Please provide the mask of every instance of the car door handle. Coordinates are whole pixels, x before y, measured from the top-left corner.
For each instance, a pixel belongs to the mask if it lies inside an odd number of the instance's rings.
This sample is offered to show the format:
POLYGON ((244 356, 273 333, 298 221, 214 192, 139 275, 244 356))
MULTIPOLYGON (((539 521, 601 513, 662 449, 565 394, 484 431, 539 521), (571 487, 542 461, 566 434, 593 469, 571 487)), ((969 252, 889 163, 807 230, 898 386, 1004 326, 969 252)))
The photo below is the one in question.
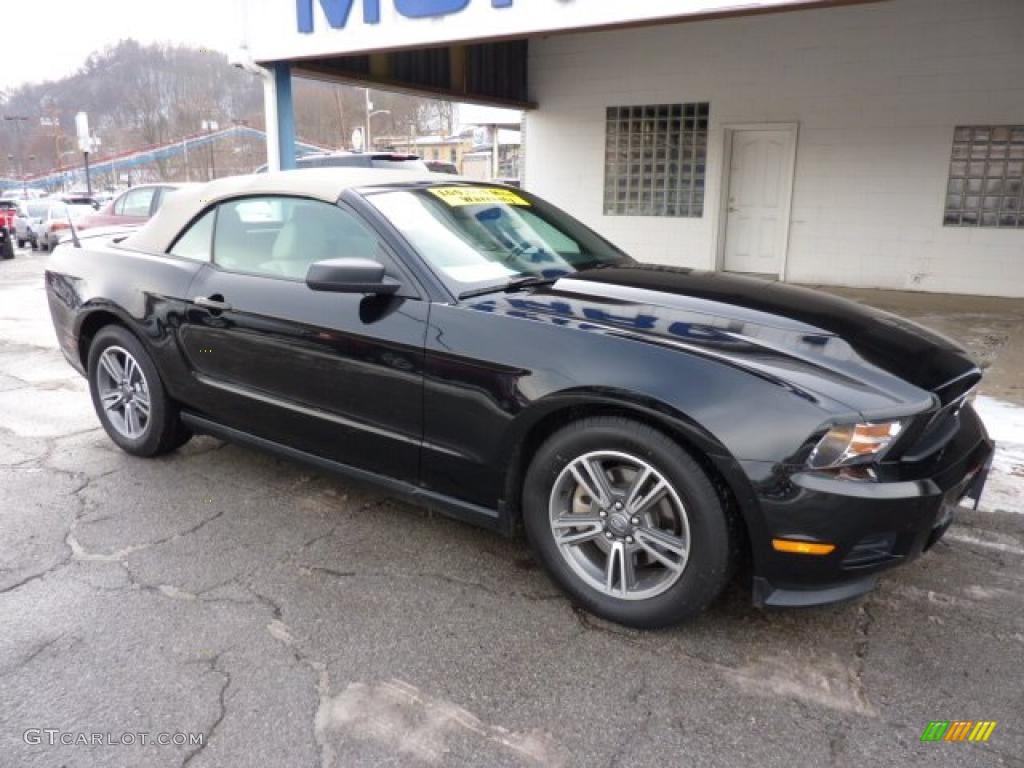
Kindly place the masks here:
POLYGON ((198 306, 217 311, 227 311, 232 308, 230 304, 224 301, 219 295, 215 294, 214 296, 208 297, 196 297, 193 302, 198 306))

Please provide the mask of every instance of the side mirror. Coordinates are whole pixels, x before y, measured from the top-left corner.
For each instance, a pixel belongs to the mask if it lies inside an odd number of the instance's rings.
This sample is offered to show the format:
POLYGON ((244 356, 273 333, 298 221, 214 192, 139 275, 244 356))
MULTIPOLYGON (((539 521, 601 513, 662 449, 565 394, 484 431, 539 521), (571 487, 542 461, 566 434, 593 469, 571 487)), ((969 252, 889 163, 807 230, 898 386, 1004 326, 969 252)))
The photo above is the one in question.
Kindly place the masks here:
POLYGON ((371 259, 359 258, 339 258, 316 262, 310 265, 306 277, 306 284, 311 290, 345 293, 353 293, 377 295, 389 295, 394 293, 401 287, 398 282, 385 277, 385 269, 383 265, 371 259))

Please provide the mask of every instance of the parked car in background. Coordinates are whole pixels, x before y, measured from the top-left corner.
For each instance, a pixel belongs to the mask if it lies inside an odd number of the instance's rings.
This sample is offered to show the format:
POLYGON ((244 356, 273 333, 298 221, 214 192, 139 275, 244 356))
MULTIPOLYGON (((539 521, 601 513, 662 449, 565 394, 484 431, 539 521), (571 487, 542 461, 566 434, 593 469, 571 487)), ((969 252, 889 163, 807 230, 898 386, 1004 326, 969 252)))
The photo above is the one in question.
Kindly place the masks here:
POLYGON ((35 237, 35 243, 41 250, 49 250, 55 247, 63 237, 69 233, 72 221, 78 227, 81 221, 95 212, 91 205, 85 204, 70 204, 59 201, 48 204, 45 216, 40 221, 35 237))
POLYGON ((33 188, 25 189, 17 186, 17 188, 7 189, 0 195, 0 199, 11 200, 32 200, 42 198, 46 196, 43 191, 33 188))
POLYGON ((756 605, 799 606, 848 600, 874 589, 878 573, 915 559, 944 536, 963 497, 979 497, 994 448, 970 402, 982 372, 956 343, 901 318, 809 289, 734 275, 639 263, 578 221, 526 191, 417 172, 346 169, 240 176, 211 182, 193 194, 173 196, 152 222, 124 238, 92 238, 77 249, 63 243, 49 261, 45 288, 59 343, 69 362, 87 377, 97 417, 113 442, 130 454, 149 457, 174 450, 199 431, 381 485, 390 493, 508 534, 523 526, 537 558, 577 604, 605 618, 637 627, 659 627, 695 616, 719 594, 734 572, 749 574, 756 605))
POLYGON ((90 205, 95 211, 100 207, 97 199, 93 196, 85 194, 71 193, 65 193, 54 196, 59 200, 68 204, 81 205, 90 205))
MULTIPOLYGON (((428 170, 427 164, 417 155, 388 152, 357 153, 351 152, 335 152, 333 153, 309 154, 296 159, 296 170, 302 169, 339 167, 352 168, 368 168, 402 170, 415 170, 424 171, 428 170)), ((255 172, 262 173, 267 172, 267 166, 263 165, 255 172)))
POLYGON ((440 173, 454 175, 459 175, 458 169, 454 163, 439 161, 431 161, 429 160, 424 162, 429 170, 434 173, 440 173))
POLYGON ((144 223, 155 214, 168 196, 175 191, 192 185, 185 183, 155 183, 135 186, 122 193, 104 205, 90 216, 84 218, 81 223, 81 229, 109 226, 140 225, 144 223))
POLYGON ((8 199, 6 200, 0 199, 0 259, 10 259, 14 257, 15 220, 18 206, 16 201, 8 199))
POLYGON ((28 244, 34 249, 38 247, 38 235, 39 227, 43 218, 47 217, 49 208, 53 201, 44 198, 40 200, 18 200, 14 223, 17 246, 21 248, 28 244))

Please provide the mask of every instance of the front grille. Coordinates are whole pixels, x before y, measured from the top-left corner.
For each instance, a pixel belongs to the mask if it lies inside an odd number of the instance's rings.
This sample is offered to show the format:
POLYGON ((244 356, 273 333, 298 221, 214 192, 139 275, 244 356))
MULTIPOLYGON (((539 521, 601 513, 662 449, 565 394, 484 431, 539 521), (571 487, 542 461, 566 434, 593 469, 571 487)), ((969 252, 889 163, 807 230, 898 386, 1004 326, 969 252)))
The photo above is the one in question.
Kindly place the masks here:
POLYGON ((869 536, 863 539, 853 546, 843 559, 841 565, 845 568, 859 568, 883 562, 892 558, 897 538, 896 533, 886 533, 869 536))

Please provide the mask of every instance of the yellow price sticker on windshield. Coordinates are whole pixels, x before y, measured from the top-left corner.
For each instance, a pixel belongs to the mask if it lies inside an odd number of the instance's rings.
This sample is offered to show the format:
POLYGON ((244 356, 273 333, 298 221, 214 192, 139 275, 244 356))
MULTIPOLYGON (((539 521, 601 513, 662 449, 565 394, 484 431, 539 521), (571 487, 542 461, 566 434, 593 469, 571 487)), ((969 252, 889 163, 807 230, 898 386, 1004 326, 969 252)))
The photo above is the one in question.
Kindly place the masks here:
POLYGON ((513 191, 501 188, 483 187, 433 187, 428 190, 448 205, 453 207, 474 205, 501 204, 524 206, 531 205, 528 201, 513 191))

